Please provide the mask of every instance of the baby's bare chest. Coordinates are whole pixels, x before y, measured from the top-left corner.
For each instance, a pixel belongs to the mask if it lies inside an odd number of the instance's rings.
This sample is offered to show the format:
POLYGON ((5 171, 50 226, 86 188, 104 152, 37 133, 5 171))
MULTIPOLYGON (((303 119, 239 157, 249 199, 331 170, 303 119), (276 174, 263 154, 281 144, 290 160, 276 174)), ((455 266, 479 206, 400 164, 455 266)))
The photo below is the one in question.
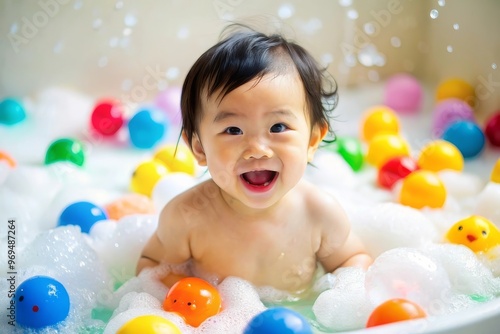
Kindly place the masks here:
POLYGON ((258 285, 272 285, 276 287, 291 290, 300 288, 310 280, 316 269, 316 254, 319 244, 319 234, 308 224, 292 219, 286 223, 282 224, 265 223, 261 222, 251 226, 231 228, 224 224, 217 224, 208 229, 201 228, 193 233, 192 244, 192 252, 194 265, 200 270, 216 274, 222 278, 229 276, 236 276, 244 278, 258 285))

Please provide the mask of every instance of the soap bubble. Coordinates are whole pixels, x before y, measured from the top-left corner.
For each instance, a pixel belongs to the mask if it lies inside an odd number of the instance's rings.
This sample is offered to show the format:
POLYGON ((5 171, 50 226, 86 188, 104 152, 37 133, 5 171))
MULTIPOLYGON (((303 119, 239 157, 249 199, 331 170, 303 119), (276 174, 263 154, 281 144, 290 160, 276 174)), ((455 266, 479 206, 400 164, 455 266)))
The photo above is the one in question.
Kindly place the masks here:
POLYGON ((366 276, 366 286, 367 292, 373 304, 378 305, 386 300, 394 298, 402 298, 410 300, 420 305, 428 311, 435 299, 449 292, 451 288, 451 284, 447 273, 438 263, 417 249, 401 247, 389 250, 377 257, 373 264, 368 270, 366 276))

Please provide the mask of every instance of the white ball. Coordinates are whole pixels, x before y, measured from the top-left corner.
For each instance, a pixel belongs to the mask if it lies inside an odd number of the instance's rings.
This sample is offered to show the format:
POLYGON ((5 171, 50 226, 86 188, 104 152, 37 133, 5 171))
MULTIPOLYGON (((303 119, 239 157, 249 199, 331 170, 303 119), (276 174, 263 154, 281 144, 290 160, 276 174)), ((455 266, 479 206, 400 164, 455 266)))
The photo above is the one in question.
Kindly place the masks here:
POLYGON ((172 199, 181 193, 192 187, 197 183, 195 179, 191 176, 185 173, 180 172, 170 173, 159 180, 153 188, 152 198, 156 209, 160 210, 172 199))

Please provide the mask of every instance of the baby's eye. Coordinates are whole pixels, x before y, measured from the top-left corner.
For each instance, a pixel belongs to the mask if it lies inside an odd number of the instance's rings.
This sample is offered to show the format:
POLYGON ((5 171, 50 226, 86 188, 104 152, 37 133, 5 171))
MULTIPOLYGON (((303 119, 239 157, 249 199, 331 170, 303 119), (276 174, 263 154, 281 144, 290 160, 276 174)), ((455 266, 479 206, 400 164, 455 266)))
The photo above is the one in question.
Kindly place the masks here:
POLYGON ((487 236, 487 232, 483 230, 482 233, 482 235, 486 237, 487 236))
POLYGON ((458 229, 459 231, 463 230, 463 226, 459 226, 458 229))
POLYGON ((286 131, 288 128, 285 124, 281 123, 277 123, 272 126, 270 130, 272 134, 273 133, 278 133, 286 131))
POLYGON ((224 133, 231 135, 241 135, 243 133, 242 130, 237 127, 229 127, 224 130, 224 133))

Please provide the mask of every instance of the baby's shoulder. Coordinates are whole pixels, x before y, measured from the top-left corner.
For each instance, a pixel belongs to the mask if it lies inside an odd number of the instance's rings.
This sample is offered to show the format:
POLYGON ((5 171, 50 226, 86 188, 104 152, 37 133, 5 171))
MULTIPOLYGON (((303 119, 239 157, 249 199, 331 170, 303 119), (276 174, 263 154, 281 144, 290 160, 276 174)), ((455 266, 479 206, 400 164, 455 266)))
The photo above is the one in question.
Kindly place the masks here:
POLYGON ((219 192, 212 180, 208 180, 200 183, 172 198, 163 208, 160 214, 160 221, 167 222, 191 221, 197 217, 202 216, 206 216, 210 211, 210 207, 212 204, 214 198, 219 195, 219 192))
POLYGON ((334 196, 308 181, 302 180, 299 185, 300 197, 308 207, 311 207, 317 209, 327 209, 334 205, 339 204, 334 196))
POLYGON ((309 215, 315 222, 319 223, 324 222, 328 223, 332 221, 336 221, 340 223, 346 220, 346 215, 344 210, 336 198, 331 194, 311 183, 305 180, 301 185, 301 194, 302 200, 309 215))

